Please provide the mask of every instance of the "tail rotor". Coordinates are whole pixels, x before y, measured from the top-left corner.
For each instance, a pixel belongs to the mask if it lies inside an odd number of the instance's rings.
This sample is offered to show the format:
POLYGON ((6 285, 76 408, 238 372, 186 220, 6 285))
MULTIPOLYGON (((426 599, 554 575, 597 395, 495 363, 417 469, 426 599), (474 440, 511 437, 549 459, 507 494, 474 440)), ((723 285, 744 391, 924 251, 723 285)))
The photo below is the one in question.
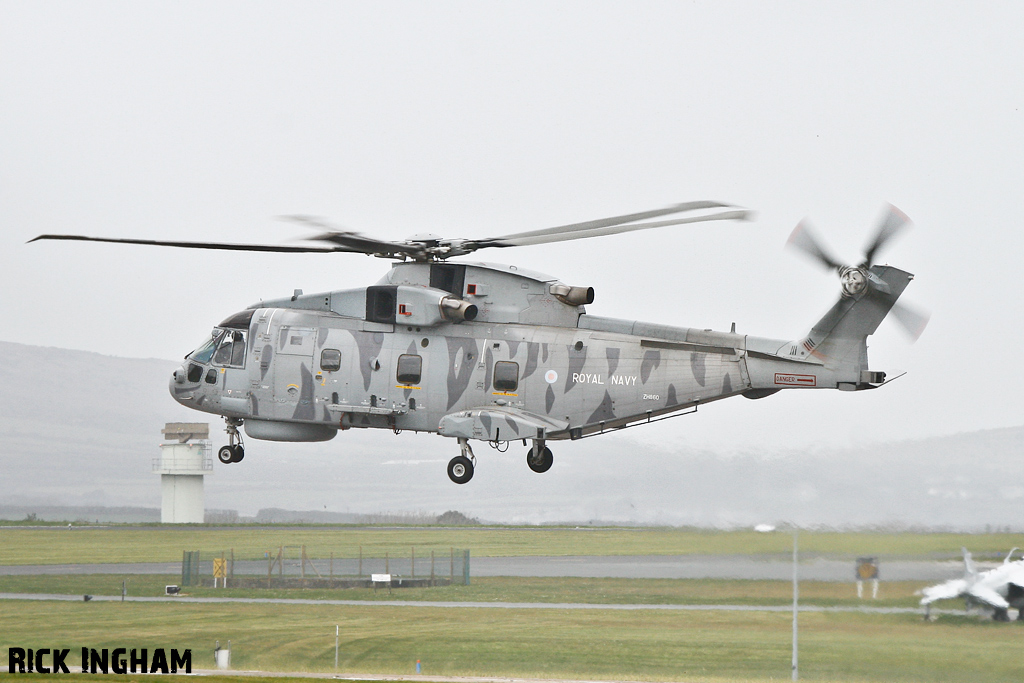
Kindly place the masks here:
MULTIPOLYGON (((909 218, 895 206, 888 204, 880 220, 874 236, 865 248, 863 260, 858 266, 847 265, 833 257, 817 236, 808 219, 802 220, 790 235, 787 246, 803 252, 813 260, 828 270, 835 271, 839 276, 843 298, 857 298, 872 286, 884 292, 884 284, 871 272, 875 259, 888 243, 912 224, 909 218)), ((897 302, 892 309, 893 317, 914 342, 920 337, 928 322, 929 316, 897 302)))

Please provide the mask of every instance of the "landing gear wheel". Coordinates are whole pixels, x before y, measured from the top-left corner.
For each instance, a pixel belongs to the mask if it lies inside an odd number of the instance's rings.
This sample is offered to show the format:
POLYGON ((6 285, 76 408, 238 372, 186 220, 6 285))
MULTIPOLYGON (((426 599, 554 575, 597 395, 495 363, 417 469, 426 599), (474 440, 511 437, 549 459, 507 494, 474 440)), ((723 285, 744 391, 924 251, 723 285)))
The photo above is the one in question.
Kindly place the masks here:
POLYGON ((226 428, 225 430, 228 435, 229 444, 223 447, 218 450, 218 458, 222 463, 227 464, 240 462, 244 457, 244 450, 241 435, 238 429, 243 423, 242 419, 236 418, 225 417, 226 428))
POLYGON ((235 446, 223 446, 218 451, 218 458, 221 463, 228 464, 235 462, 235 446))
POLYGON ((469 458, 460 455, 452 458, 448 465, 447 470, 449 478, 456 484, 466 484, 473 476, 474 472, 474 468, 473 464, 469 458))
POLYGON ((550 449, 545 446, 540 452, 538 456, 534 458, 534 449, 530 448, 527 452, 527 463, 531 470, 538 473, 543 473, 549 470, 553 463, 553 455, 550 449))

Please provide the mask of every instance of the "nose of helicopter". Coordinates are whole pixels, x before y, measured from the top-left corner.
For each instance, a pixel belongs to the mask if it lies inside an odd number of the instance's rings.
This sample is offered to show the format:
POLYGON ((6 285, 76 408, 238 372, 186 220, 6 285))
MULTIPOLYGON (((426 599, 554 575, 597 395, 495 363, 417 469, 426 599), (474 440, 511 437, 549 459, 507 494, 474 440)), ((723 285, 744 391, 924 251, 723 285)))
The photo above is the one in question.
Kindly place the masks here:
POLYGON ((177 402, 183 405, 189 406, 192 399, 194 390, 197 388, 195 383, 189 381, 188 372, 184 364, 175 369, 169 381, 168 388, 171 395, 177 402))

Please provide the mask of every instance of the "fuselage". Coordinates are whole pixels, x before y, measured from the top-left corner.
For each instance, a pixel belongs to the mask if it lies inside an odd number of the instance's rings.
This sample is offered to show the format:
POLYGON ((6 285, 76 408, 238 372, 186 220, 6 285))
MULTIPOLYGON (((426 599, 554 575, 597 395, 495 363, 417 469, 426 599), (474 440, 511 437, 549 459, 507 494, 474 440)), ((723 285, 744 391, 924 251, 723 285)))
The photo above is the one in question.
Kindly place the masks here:
MULTIPOLYGON (((439 277, 434 264, 399 264, 378 286, 261 303, 222 322, 209 342, 189 356, 170 384, 172 396, 185 406, 243 421, 250 437, 280 440, 324 440, 352 426, 448 434, 442 419, 462 411, 493 410, 546 419, 544 439, 577 438, 736 395, 758 398, 787 388, 863 388, 863 358, 834 358, 810 353, 796 342, 590 316, 582 305, 562 300, 557 280, 503 266, 468 265, 454 277, 439 277), (436 312, 436 300, 445 296, 472 304, 474 319, 451 320, 436 312)), ((470 437, 499 442, 524 438, 513 422, 502 434, 483 422, 470 437)))

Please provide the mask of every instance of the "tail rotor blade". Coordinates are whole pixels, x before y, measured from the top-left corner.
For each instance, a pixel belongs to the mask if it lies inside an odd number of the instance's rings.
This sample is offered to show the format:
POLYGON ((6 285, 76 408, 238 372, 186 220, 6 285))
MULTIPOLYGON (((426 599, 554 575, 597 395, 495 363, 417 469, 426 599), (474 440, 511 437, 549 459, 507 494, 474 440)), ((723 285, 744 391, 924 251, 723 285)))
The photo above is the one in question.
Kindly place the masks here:
POLYGON ((894 318, 900 325, 908 335, 912 341, 916 341, 920 337, 927 325, 930 319, 930 314, 919 312, 903 304, 897 302, 891 310, 894 318))
POLYGON ((822 247, 808 220, 804 218, 796 227, 788 239, 787 246, 801 250, 830 270, 838 270, 845 265, 837 261, 822 247))
POLYGON ((873 264, 873 260, 878 251, 890 240, 911 224, 910 219, 901 210, 890 204, 882 218, 876 235, 873 241, 865 250, 865 259, 864 266, 869 267, 873 264))

